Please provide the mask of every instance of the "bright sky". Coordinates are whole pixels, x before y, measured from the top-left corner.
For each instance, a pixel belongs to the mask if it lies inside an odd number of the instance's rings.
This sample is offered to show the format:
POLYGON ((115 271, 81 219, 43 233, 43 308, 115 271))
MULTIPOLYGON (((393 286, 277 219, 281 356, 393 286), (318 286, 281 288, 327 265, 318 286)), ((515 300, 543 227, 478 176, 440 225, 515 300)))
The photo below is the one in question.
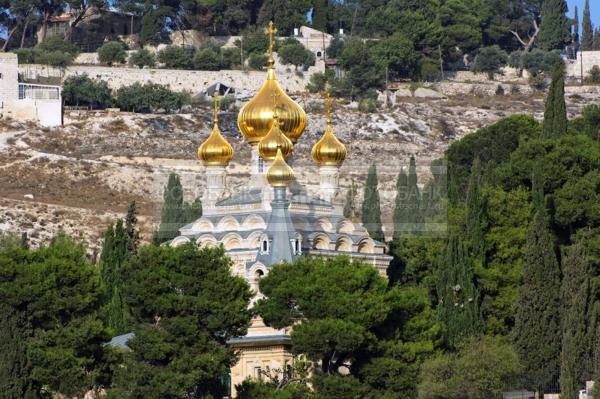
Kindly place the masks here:
MULTIPOLYGON (((600 26, 600 2, 597 0, 589 0, 592 20, 594 27, 600 26)), ((583 11, 585 0, 567 0, 569 11, 568 15, 572 17, 573 15, 575 6, 579 7, 578 8, 578 12, 580 22, 581 24, 583 11)))

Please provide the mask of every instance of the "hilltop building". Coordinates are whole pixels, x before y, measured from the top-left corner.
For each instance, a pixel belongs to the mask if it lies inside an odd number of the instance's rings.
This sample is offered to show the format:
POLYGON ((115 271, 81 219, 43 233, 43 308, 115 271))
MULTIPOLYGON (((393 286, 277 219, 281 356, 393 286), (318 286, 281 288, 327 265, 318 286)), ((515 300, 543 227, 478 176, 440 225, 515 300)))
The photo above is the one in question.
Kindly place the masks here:
POLYGON ((54 86, 33 84, 19 83, 18 59, 16 54, 12 53, 0 53, 0 117, 11 117, 18 120, 33 120, 38 122, 45 127, 51 127, 61 125, 62 121, 62 111, 61 86, 54 86))
MULTIPOLYGON (((335 137, 330 117, 332 100, 327 98, 327 116, 324 134, 312 149, 311 156, 319 166, 320 184, 318 196, 310 196, 303 185, 294 178, 292 155, 296 142, 300 140, 306 124, 306 115, 303 109, 283 91, 276 78, 272 52, 274 28, 269 24, 270 39, 269 58, 266 80, 256 95, 243 106, 238 115, 238 127, 252 149, 252 175, 245 187, 232 191, 227 184, 226 167, 234 155, 233 148, 220 133, 218 122, 218 99, 215 103, 213 132, 199 147, 198 156, 206 168, 206 190, 203 196, 204 213, 202 217, 180 229, 180 235, 169 243, 174 246, 193 241, 200 246, 223 245, 233 262, 232 273, 244 277, 260 297, 258 282, 276 264, 283 261, 292 262, 300 256, 330 257, 342 254, 369 262, 384 276, 392 257, 385 253, 386 247, 384 243, 373 240, 363 226, 344 217, 339 184, 339 169, 347 154, 345 146, 335 137)), ((256 378, 282 371, 294 361, 290 348, 290 332, 286 329, 276 330, 265 325, 260 318, 255 318, 246 336, 230 340, 229 344, 239 352, 239 361, 231 370, 231 387, 249 377, 256 378)))

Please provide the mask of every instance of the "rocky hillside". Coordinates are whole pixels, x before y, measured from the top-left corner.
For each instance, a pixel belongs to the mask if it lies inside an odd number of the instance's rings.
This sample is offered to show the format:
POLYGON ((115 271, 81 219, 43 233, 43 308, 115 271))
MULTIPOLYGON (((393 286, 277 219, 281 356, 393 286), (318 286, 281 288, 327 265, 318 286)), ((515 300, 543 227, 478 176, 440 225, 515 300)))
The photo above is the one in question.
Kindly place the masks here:
MULTIPOLYGON (((203 168, 196 158, 198 144, 210 133, 210 110, 198 109, 192 113, 179 115, 141 115, 118 113, 71 112, 65 115, 65 126, 52 130, 8 120, 0 120, 0 230, 18 233, 27 231, 34 245, 44 242, 60 229, 87 241, 91 252, 100 246, 102 233, 108 223, 123 215, 129 203, 135 199, 140 208, 142 237, 149 240, 158 218, 162 200, 162 191, 169 172, 176 171, 181 175, 187 201, 193 199, 203 191, 203 168)), ((389 219, 394 197, 394 183, 398 170, 407 163, 411 153, 417 157, 422 182, 427 179, 429 163, 440 156, 451 142, 499 119, 517 113, 526 113, 541 117, 543 110, 543 96, 515 94, 494 96, 458 95, 435 99, 413 97, 400 99, 391 107, 372 114, 359 113, 352 104, 338 106, 334 119, 334 131, 348 147, 349 156, 342 169, 342 186, 349 186, 351 178, 361 185, 369 163, 375 161, 379 168, 384 219, 389 219)), ((308 126, 294 152, 294 168, 300 180, 313 190, 318 183, 316 168, 310 157, 310 149, 322 132, 324 121, 321 102, 317 97, 303 100, 309 119, 308 126)), ((243 184, 249 176, 250 150, 236 127, 237 113, 232 111, 221 115, 221 130, 234 146, 236 153, 229 170, 232 188, 243 184)), ((579 93, 568 96, 568 110, 571 118, 579 113, 584 105, 598 99, 596 94, 579 93)))

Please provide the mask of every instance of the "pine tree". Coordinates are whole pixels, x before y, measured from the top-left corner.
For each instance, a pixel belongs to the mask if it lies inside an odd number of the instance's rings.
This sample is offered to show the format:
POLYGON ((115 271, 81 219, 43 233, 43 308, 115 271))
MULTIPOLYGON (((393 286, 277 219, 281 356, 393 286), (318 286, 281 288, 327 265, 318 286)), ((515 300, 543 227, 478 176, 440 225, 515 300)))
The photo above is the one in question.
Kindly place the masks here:
POLYGON ((328 12, 329 5, 327 0, 314 0, 313 4, 312 17, 312 26, 313 28, 326 33, 327 28, 328 18, 327 12, 328 12))
POLYGON ((151 1, 146 1, 144 8, 144 14, 141 20, 140 33, 139 32, 140 43, 143 45, 147 43, 151 43, 156 42, 159 38, 162 28, 157 13, 154 9, 151 1))
POLYGON ((421 216, 421 195, 418 186, 416 167, 416 161, 413 155, 411 156, 409 165, 408 174, 407 208, 407 219, 409 231, 410 231, 414 234, 418 234, 421 230, 422 217, 421 216))
POLYGON ((469 241, 472 253, 475 259, 482 260, 484 252, 483 221, 484 223, 484 203, 480 192, 481 174, 482 174, 480 158, 476 156, 471 169, 471 173, 468 186, 466 204, 467 208, 466 217, 466 236, 469 241))
POLYGON ((439 300, 438 310, 440 319, 445 325, 444 333, 446 344, 452 348, 469 336, 482 332, 483 325, 479 305, 479 292, 475 284, 473 263, 467 253, 465 246, 455 235, 451 235, 441 257, 441 262, 438 269, 437 293, 439 300))
POLYGON ((528 233, 522 271, 523 275, 523 282, 518 291, 518 297, 515 309, 515 325, 513 331, 513 342, 515 349, 519 356, 524 369, 525 381, 529 388, 536 389, 540 394, 558 378, 561 339, 560 322, 560 272, 555 250, 553 237, 550 232, 545 212, 537 211, 535 215, 533 225, 528 233))
POLYGON ((165 188, 163 196, 164 203, 161 212, 161 219, 156 238, 159 244, 177 237, 179 233, 178 230, 182 226, 183 214, 183 209, 184 205, 183 200, 183 191, 179 176, 175 173, 171 173, 168 178, 168 182, 165 188))
POLYGON ((137 222, 137 209, 135 201, 132 201, 129 206, 126 217, 125 225, 125 229, 127 237, 127 249, 130 254, 136 254, 139 243, 139 232, 136 228, 137 222))
POLYGON ((567 130, 567 123, 566 106, 564 96, 565 91, 564 86, 564 65, 562 61, 558 61, 553 68, 551 85, 546 99, 545 106, 543 132, 543 136, 546 138, 555 137, 566 134, 567 130))
POLYGON ((547 51, 557 49, 562 50, 569 41, 570 37, 570 23, 566 15, 568 8, 565 0, 544 0, 542 8, 542 18, 540 30, 538 37, 538 43, 539 47, 547 51))
POLYGON ((590 268, 587 262, 583 246, 580 242, 565 250, 563 261, 563 280, 561 289, 562 315, 562 341, 560 382, 562 399, 577 399, 580 386, 587 380, 591 378, 593 370, 593 328, 591 324, 591 309, 593 303, 590 268))
POLYGON ((393 218, 394 227, 393 240, 398 241, 406 230, 406 225, 408 217, 407 201, 408 193, 408 176, 402 167, 397 177, 395 204, 393 218))
POLYGON ((577 51, 580 49, 579 23, 578 9, 577 5, 576 7, 575 5, 574 12, 574 16, 572 24, 572 45, 574 50, 577 51))
POLYGON ((362 207, 362 220, 372 239, 379 241, 384 241, 382 226, 380 204, 380 200, 378 188, 378 180, 376 166, 374 162, 369 168, 365 186, 364 197, 362 207))
POLYGON ((594 31, 593 26, 591 20, 591 15, 590 11, 589 0, 585 0, 582 23, 581 48, 582 51, 588 51, 592 50, 594 42, 594 31))

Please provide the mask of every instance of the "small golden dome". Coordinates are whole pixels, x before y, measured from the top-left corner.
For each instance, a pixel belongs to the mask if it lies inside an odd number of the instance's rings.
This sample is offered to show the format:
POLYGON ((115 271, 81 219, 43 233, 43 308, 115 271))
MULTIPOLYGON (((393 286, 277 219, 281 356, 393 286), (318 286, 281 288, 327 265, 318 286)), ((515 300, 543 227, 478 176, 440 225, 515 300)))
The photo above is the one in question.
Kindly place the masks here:
POLYGON ((255 96, 243 106, 238 115, 238 126, 247 141, 251 144, 256 144, 267 135, 273 124, 273 104, 272 99, 273 95, 278 95, 278 99, 275 106, 278 110, 280 124, 280 128, 285 135, 295 144, 304 131, 306 124, 306 114, 302 108, 288 96, 278 83, 275 74, 273 55, 273 46, 274 40, 273 36, 277 31, 270 21, 268 31, 270 39, 267 78, 263 85, 255 96))
POLYGON ((227 166, 229 162, 233 157, 233 148, 221 134, 218 125, 218 111, 220 107, 220 100, 217 94, 215 92, 214 101, 214 124, 212 132, 209 136, 200 146, 198 150, 198 158, 202 161, 205 166, 227 166))
POLYGON ((277 153, 275 159, 272 164, 268 169, 266 177, 269 184, 274 187, 284 187, 288 186, 290 182, 294 180, 294 173, 292 169, 285 161, 282 154, 281 150, 277 148, 277 153))
POLYGON ((326 130, 321 138, 313 147, 311 151, 311 156, 319 165, 330 166, 340 166, 346 158, 347 154, 347 150, 343 143, 341 143, 333 133, 331 123, 331 111, 333 100, 327 93, 326 98, 326 130))
POLYGON ((260 142, 258 146, 258 150, 261 157, 266 160, 271 161, 275 159, 278 150, 281 150, 283 158, 287 159, 293 150, 293 144, 289 138, 282 133, 279 127, 278 113, 276 111, 273 116, 273 125, 269 132, 260 142))

